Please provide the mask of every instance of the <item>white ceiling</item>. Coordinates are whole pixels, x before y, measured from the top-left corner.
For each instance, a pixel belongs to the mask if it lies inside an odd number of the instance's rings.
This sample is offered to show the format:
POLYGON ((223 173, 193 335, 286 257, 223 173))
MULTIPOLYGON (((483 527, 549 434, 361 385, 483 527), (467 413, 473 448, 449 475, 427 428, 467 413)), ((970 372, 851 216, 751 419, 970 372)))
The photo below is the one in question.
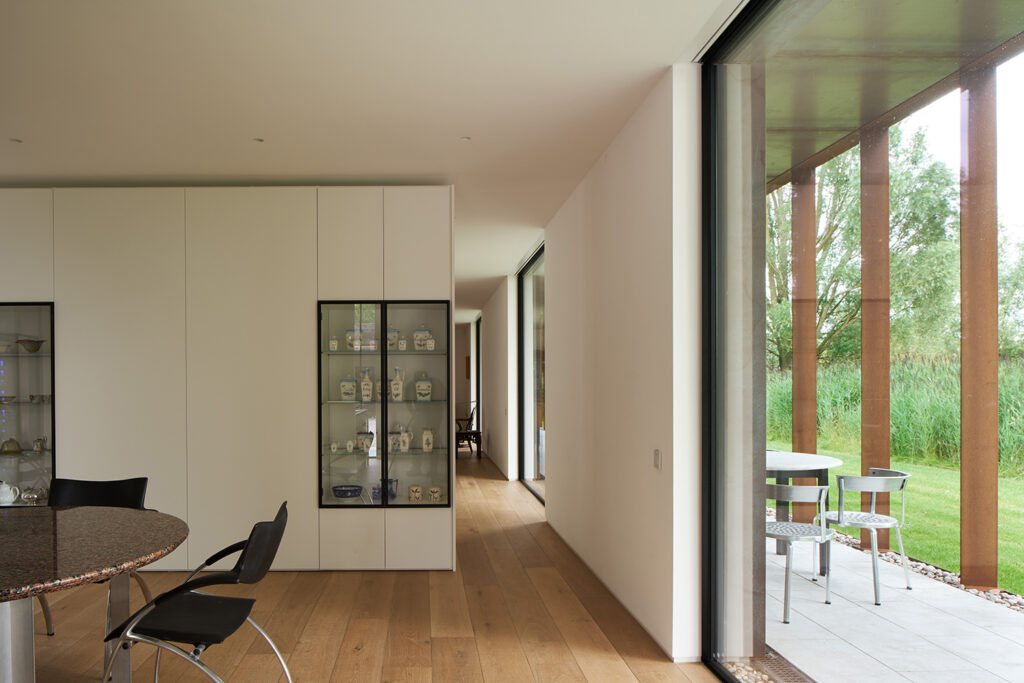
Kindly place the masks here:
POLYGON ((455 253, 457 319, 469 319, 542 234, 543 227, 671 63, 693 57, 739 2, 735 0, 368 0, 171 0, 0 0, 0 185, 450 183, 456 186, 455 253))

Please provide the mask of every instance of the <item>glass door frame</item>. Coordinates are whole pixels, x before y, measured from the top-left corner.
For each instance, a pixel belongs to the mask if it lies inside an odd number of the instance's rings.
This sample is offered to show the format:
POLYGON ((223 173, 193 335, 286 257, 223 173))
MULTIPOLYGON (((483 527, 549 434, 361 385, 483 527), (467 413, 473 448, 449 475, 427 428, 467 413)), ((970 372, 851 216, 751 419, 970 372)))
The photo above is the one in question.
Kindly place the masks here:
MULTIPOLYGON (((524 285, 525 277, 530 269, 544 256, 545 247, 542 243, 517 273, 517 343, 518 413, 518 478, 529 491, 544 505, 545 498, 532 487, 524 477, 526 450, 526 440, 529 435, 526 434, 526 404, 525 387, 526 383, 525 372, 525 337, 526 331, 524 285)), ((530 396, 531 402, 534 397, 530 396)))
POLYGON ((358 509, 365 510, 391 508, 451 508, 454 503, 454 474, 452 464, 453 441, 451 396, 452 392, 452 357, 451 302, 447 300, 317 300, 317 344, 318 458, 322 459, 323 455, 319 450, 323 444, 324 416, 321 401, 324 394, 324 373, 321 365, 323 312, 326 306, 337 305, 374 305, 379 308, 381 320, 378 325, 378 343, 380 359, 379 376, 383 385, 388 365, 387 331, 389 327, 388 307, 408 305, 444 305, 446 346, 445 359, 445 421, 446 467, 447 494, 443 503, 422 502, 413 504, 389 501, 387 482, 390 465, 387 433, 389 400, 386 389, 382 389, 380 421, 375 437, 381 460, 381 500, 379 504, 363 505, 332 505, 323 503, 323 465, 318 459, 318 480, 317 491, 318 509, 358 509))

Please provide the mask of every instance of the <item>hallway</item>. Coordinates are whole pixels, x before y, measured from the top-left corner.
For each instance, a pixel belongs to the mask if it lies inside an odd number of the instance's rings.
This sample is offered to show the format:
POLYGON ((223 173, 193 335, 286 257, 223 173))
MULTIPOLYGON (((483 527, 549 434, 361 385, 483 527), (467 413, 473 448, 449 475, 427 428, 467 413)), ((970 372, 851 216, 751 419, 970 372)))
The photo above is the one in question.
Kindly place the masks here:
MULTIPOLYGON (((544 508, 520 483, 505 481, 490 460, 460 457, 457 461, 457 572, 273 572, 258 585, 233 587, 224 593, 256 597, 254 618, 266 627, 287 659, 295 681, 676 681, 680 683, 717 680, 701 664, 673 664, 622 606, 545 522, 544 508)), ((36 643, 37 681, 61 682, 99 680, 102 649, 100 645, 106 585, 89 585, 51 594, 57 636, 47 638, 37 608, 36 643)), ((202 658, 227 681, 284 681, 273 654, 252 629, 244 628, 225 644, 212 647, 202 658)), ((208 680, 184 662, 163 658, 160 681, 208 680)), ((137 680, 152 680, 153 650, 142 645, 134 651, 133 666, 137 680)), ((167 590, 185 577, 179 572, 149 572, 146 576, 154 592, 167 590)), ((133 607, 140 596, 133 586, 133 607)))

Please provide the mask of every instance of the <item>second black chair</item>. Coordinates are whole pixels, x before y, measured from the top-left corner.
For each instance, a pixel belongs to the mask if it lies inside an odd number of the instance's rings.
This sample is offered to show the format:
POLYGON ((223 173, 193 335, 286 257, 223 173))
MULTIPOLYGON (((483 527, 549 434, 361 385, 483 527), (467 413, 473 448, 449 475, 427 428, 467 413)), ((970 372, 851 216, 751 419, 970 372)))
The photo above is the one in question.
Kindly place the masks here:
POLYGON ((274 520, 259 522, 253 526, 248 538, 228 546, 207 559, 181 585, 158 596, 107 635, 106 641, 117 641, 103 678, 107 681, 118 654, 138 643, 147 643, 157 647, 154 681, 159 673, 160 655, 165 649, 198 668, 213 681, 222 680, 199 656, 212 645, 221 643, 247 622, 266 640, 277 657, 288 681, 292 680, 283 656, 268 634, 250 615, 254 604, 254 599, 205 593, 197 589, 215 585, 250 584, 260 581, 270 569, 284 533, 287 521, 286 503, 282 503, 274 520), (236 553, 240 553, 232 570, 201 573, 210 565, 236 553), (184 649, 175 643, 191 644, 191 650, 184 649))
MULTIPOLYGON (((148 480, 147 476, 127 479, 99 481, 53 478, 48 501, 49 506, 99 506, 144 509, 148 480)), ((46 595, 37 595, 42 609, 48 635, 54 635, 52 616, 46 595)), ((152 596, 147 584, 133 569, 130 574, 138 583, 147 602, 151 600, 152 596)))

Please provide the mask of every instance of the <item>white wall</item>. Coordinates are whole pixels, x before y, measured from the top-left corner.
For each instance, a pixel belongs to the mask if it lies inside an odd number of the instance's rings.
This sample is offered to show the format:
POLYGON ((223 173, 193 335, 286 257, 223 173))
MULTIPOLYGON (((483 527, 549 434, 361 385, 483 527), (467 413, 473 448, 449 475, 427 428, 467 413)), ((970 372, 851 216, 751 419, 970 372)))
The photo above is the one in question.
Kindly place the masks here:
POLYGON ((518 427, 516 398, 517 390, 516 367, 515 295, 516 285, 514 276, 508 276, 499 286, 483 309, 481 339, 482 407, 484 418, 482 437, 484 451, 510 481, 518 478, 518 427))
POLYGON ((547 514, 549 522, 669 654, 678 659, 699 658, 699 510, 700 306, 699 193, 691 189, 699 175, 699 66, 685 64, 666 74, 546 228, 547 442, 547 514), (662 469, 654 467, 654 449, 663 453, 662 469), (674 114, 680 107, 689 113, 683 117, 674 114))

